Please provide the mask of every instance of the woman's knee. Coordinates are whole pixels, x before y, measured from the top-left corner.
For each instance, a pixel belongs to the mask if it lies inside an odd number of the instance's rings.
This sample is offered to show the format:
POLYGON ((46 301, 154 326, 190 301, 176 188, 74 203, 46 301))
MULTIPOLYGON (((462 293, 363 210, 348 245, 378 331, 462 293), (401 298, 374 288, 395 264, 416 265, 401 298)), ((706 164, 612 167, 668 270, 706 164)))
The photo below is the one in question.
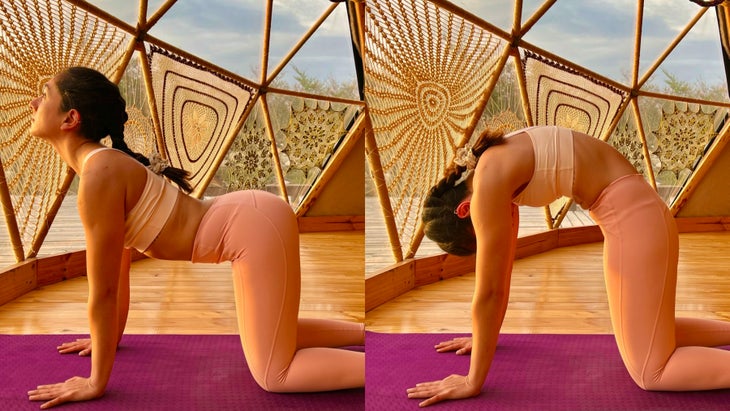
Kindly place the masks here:
POLYGON ((667 387, 662 383, 661 377, 662 373, 660 369, 655 372, 646 372, 637 375, 631 374, 631 377, 638 387, 646 391, 666 391, 667 387))
POLYGON ((636 385, 643 390, 648 391, 652 391, 651 387, 650 389, 651 384, 647 385, 644 379, 642 378, 638 378, 634 376, 631 376, 636 385))
POLYGON ((287 387, 286 381, 284 377, 278 376, 273 377, 267 376, 252 374, 258 385, 264 390, 268 392, 275 393, 283 393, 292 392, 291 388, 287 387))

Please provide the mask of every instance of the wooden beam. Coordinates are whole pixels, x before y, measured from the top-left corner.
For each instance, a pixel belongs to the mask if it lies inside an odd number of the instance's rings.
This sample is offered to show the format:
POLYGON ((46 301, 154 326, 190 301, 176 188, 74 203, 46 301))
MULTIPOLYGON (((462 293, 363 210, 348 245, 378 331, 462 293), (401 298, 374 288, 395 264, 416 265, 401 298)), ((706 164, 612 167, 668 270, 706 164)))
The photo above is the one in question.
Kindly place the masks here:
POLYGON ((365 116, 365 152, 368 162, 372 179, 377 193, 389 240, 395 261, 403 261, 402 245, 400 241, 399 235, 388 191, 386 179, 382 167, 380 155, 369 115, 365 116))

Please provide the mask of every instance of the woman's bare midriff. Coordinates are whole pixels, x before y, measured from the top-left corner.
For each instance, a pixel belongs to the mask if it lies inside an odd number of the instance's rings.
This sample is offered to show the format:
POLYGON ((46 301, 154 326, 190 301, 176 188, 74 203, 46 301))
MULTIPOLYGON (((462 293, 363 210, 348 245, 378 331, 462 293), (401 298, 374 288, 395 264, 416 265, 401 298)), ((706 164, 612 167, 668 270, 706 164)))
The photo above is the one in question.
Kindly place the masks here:
POLYGON ((144 254, 157 259, 188 261, 191 259, 194 242, 201 220, 212 204, 212 200, 200 200, 179 192, 177 202, 172 213, 159 235, 144 254))
POLYGON ((623 176, 638 173, 628 160, 611 146, 599 139, 574 131, 574 173, 573 200, 582 208, 587 209, 592 205, 607 186, 617 179, 623 176))

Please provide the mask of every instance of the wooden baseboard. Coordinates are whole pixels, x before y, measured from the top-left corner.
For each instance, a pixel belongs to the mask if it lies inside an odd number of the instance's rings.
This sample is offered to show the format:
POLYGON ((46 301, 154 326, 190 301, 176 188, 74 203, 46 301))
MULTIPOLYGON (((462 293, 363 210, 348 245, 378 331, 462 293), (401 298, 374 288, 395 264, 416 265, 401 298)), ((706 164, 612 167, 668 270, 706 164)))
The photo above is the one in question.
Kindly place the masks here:
POLYGON ((5 268, 0 273, 0 305, 19 297, 37 287, 37 274, 36 276, 37 261, 34 259, 5 268))
MULTIPOLYGON (((370 310, 416 287, 432 283, 474 271, 474 257, 460 257, 443 254, 429 257, 408 260, 388 267, 365 280, 365 310, 370 310)), ((85 275, 85 249, 74 252, 31 259, 0 270, 0 306, 38 287, 85 275)), ((587 226, 553 230, 518 239, 516 258, 523 258, 548 251, 555 248, 602 241, 602 236, 598 226, 587 226)), ((351 230, 363 230, 365 222, 363 216, 328 216, 326 217, 299 217, 299 227, 301 232, 313 232, 351 230)), ((695 217, 675 219, 680 232, 713 232, 730 230, 730 217, 695 217)), ((134 261, 146 257, 136 252, 133 256, 134 261)))
MULTIPOLYGON (((6 268, 0 269, 0 306, 22 295, 39 287, 52 284, 69 279, 86 275, 86 250, 71 252, 57 255, 33 258, 6 268)), ((364 230, 364 216, 326 216, 322 217, 298 217, 300 232, 323 232, 357 230, 364 230)), ((146 258, 143 254, 133 251, 131 260, 135 261, 146 258)))
POLYGON ((694 232, 709 232, 726 231, 730 230, 730 217, 685 217, 683 218, 675 218, 679 232, 685 233, 694 232))
POLYGON ((0 271, 0 306, 22 295, 39 287, 56 283, 65 280, 86 275, 85 250, 38 258, 32 258, 4 269, 0 271))

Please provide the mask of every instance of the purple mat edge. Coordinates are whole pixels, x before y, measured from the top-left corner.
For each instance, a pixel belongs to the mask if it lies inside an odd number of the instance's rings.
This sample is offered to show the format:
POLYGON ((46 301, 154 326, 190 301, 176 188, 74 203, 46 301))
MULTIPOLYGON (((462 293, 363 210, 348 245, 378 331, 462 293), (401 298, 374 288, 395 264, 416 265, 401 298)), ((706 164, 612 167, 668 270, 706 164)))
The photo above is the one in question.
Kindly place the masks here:
MULTIPOLYGON (((730 389, 692 392, 650 392, 642 390, 631 380, 621 360, 612 334, 537 334, 501 333, 498 345, 498 350, 483 391, 478 397, 465 400, 443 402, 432 408, 440 410, 506 410, 521 409, 552 410, 720 410, 730 409, 730 389), (555 340, 562 343, 572 339, 582 348, 587 345, 590 354, 593 344, 605 351, 601 357, 594 357, 601 364, 608 364, 612 381, 595 381, 593 391, 580 392, 564 387, 564 391, 542 399, 552 402, 536 404, 519 400, 540 393, 541 388, 527 385, 517 389, 517 400, 509 397, 516 392, 510 393, 502 381, 496 381, 499 367, 510 368, 513 364, 503 364, 511 355, 519 361, 536 361, 520 356, 532 340, 555 340), (572 397, 579 397, 581 404, 571 403, 572 397)), ((369 331, 366 337, 366 344, 368 348, 366 401, 369 409, 378 409, 379 404, 387 403, 390 410, 416 410, 418 401, 407 399, 404 389, 415 383, 442 378, 451 373, 467 373, 470 357, 436 353, 431 345, 451 338, 469 336, 469 333, 386 333, 369 331), (420 372, 418 362, 425 363, 427 367, 437 367, 427 377, 411 375, 420 372), (421 340, 418 346, 407 345, 407 351, 395 353, 404 339, 421 340), (397 369, 410 381, 401 383, 387 373, 398 374, 397 369), (384 355, 390 357, 388 367, 380 367, 378 358, 384 355), (373 384, 374 379, 386 386, 383 390, 373 384)), ((548 367, 553 359, 544 359, 548 367)))
MULTIPOLYGON (((244 401, 258 409, 305 409, 313 411, 323 409, 338 411, 345 405, 352 410, 364 409, 364 389, 356 389, 317 393, 274 394, 266 392, 255 384, 246 365, 238 334, 126 334, 123 338, 117 356, 117 361, 105 396, 98 400, 86 402, 65 404, 57 409, 74 410, 116 410, 139 409, 199 410, 203 409, 228 410, 241 409, 239 404, 244 401), (143 372, 145 368, 158 368, 183 363, 186 357, 203 357, 202 364, 194 363, 193 376, 171 371, 172 381, 142 375, 149 380, 136 388, 123 381, 131 365, 133 374, 143 372), (168 404, 154 405, 144 401, 155 401, 157 392, 165 396, 177 378, 191 385, 202 377, 198 374, 217 379, 212 393, 200 390, 176 397, 168 404), (203 350, 189 352, 192 348, 210 345, 218 348, 225 347, 222 353, 203 350), (232 392, 229 386, 222 391, 220 385, 232 385, 238 384, 232 392), (201 401, 210 400, 213 395, 213 400, 201 405, 201 401), (208 366, 207 362, 212 359, 214 363, 208 366), (239 389, 242 382, 245 389, 239 389), (215 397, 219 391, 222 397, 215 397), (168 349, 161 352, 159 348, 168 349)), ((12 339, 14 344, 23 351, 3 362, 0 373, 0 409, 38 409, 40 402, 27 401, 26 391, 35 385, 61 381, 74 375, 88 375, 90 358, 73 355, 59 355, 55 350, 55 344, 89 336, 82 334, 0 334, 0 340, 4 343, 2 348, 6 357, 11 346, 4 344, 12 339), (26 377, 18 376, 24 372, 26 377)), ((358 351, 363 351, 362 347, 346 347, 358 351)))

